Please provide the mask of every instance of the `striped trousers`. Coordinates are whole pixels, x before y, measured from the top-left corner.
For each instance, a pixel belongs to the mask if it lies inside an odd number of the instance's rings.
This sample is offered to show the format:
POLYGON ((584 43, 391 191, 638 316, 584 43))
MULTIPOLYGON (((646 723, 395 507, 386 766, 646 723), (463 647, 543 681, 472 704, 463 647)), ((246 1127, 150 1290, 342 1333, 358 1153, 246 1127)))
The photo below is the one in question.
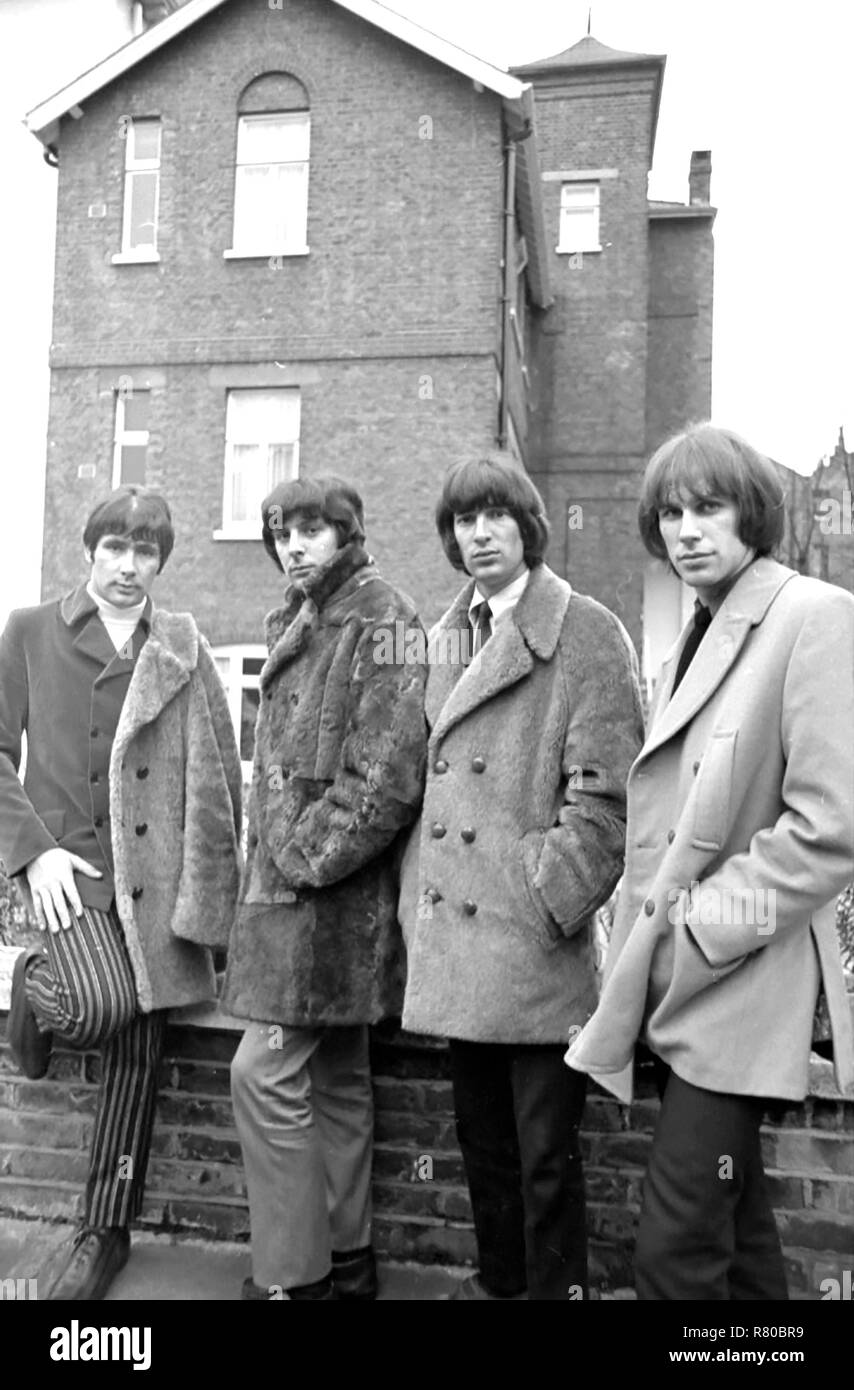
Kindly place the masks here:
POLYGON ((70 1047, 85 1049, 101 1044, 101 1074, 90 1154, 85 1203, 85 1223, 92 1226, 123 1226, 140 1214, 155 1111, 159 1063, 165 1029, 165 1012, 138 1013, 135 980, 115 907, 107 911, 85 907, 71 929, 42 933, 42 953, 32 959, 26 973, 26 994, 40 1027, 70 1047))

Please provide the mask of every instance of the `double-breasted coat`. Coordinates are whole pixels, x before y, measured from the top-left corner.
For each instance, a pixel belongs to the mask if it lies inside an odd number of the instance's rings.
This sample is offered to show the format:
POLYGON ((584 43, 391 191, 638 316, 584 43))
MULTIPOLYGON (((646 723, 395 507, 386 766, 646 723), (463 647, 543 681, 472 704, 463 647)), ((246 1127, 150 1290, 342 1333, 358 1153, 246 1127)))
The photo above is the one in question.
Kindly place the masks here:
POLYGON ((133 660, 119 660, 84 585, 61 600, 13 612, 0 642, 0 850, 8 873, 19 874, 32 859, 57 845, 95 860, 104 878, 75 877, 83 903, 106 910, 114 899, 133 969, 139 1007, 143 1012, 202 1001, 214 995, 215 979, 209 947, 227 942, 238 889, 241 769, 226 697, 210 652, 191 615, 147 607, 133 640, 133 660), (27 734, 27 764, 23 786, 17 777, 23 734, 27 734), (106 739, 105 720, 114 733, 106 739))
POLYGON ((834 899, 854 874, 854 598, 841 589, 800 575, 765 557, 746 569, 721 605, 672 700, 673 679, 687 628, 663 667, 648 739, 630 774, 626 869, 606 963, 603 993, 597 1012, 570 1050, 571 1065, 590 1074, 625 1101, 632 1096, 631 1060, 639 1035, 687 1083, 718 1092, 797 1099, 806 1095, 813 1017, 819 981, 823 981, 834 1037, 837 1077, 841 1086, 854 1079, 851 1026, 834 924, 834 899))
POLYGON ((403 1024, 415 1032, 486 1042, 555 1044, 588 1019, 598 998, 590 920, 595 910, 609 895, 622 871, 626 776, 644 736, 634 652, 617 617, 543 566, 535 567, 518 602, 468 668, 458 660, 465 644, 452 639, 468 632, 468 607, 475 584, 468 583, 431 635, 426 707, 430 731, 424 810, 408 844, 402 874, 401 913, 408 945, 408 975, 403 1024))
POLYGON ((383 579, 360 543, 350 541, 306 581, 287 590, 284 605, 266 618, 269 655, 260 675, 261 698, 256 733, 246 867, 231 941, 223 1001, 237 1017, 301 1026, 367 1024, 401 1012, 404 965, 403 943, 396 915, 398 834, 415 817, 422 793, 426 744, 423 635, 411 602, 383 579), (401 632, 422 638, 420 655, 417 642, 394 641, 401 632))

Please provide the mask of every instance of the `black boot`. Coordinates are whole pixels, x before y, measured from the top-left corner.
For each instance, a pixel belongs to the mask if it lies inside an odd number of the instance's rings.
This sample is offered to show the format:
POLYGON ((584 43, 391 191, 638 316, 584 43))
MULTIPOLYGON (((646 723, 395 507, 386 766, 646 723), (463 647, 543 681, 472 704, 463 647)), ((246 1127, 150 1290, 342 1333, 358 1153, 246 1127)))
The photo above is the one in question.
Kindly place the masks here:
POLYGON ((375 1256, 371 1245, 347 1252, 332 1252, 332 1277, 338 1298, 343 1300, 368 1301, 376 1299, 378 1294, 378 1283, 375 1256))

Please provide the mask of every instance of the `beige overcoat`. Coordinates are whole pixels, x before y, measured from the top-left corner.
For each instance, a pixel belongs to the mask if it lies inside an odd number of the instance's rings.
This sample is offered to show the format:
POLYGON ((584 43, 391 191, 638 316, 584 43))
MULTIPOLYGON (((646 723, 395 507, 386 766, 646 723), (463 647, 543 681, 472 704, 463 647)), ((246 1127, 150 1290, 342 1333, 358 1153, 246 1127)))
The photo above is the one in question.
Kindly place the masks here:
POLYGON ((636 1040, 642 1036, 684 1081, 713 1091, 796 1099, 806 1095, 813 1015, 820 978, 827 996, 840 1087, 854 1080, 851 1023, 834 925, 833 900, 854 875, 854 598, 842 589, 797 574, 766 557, 745 570, 716 614, 676 694, 670 698, 676 666, 688 627, 664 664, 647 740, 629 775, 626 865, 598 1009, 570 1050, 571 1065, 590 1074, 624 1100, 631 1098, 631 1064, 636 1040))

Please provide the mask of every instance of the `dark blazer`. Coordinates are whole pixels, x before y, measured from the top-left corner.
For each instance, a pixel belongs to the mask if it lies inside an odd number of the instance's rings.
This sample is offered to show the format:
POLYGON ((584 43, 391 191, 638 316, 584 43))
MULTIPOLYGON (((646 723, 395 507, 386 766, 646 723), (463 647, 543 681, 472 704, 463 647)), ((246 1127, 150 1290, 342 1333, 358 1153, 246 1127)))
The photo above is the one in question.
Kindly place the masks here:
POLYGON ((109 763, 114 736, 136 662, 150 628, 152 607, 149 600, 132 641, 132 657, 117 653, 84 585, 61 600, 13 612, 0 641, 0 856, 10 877, 21 873, 34 858, 57 845, 88 860, 104 874, 100 881, 76 876, 83 903, 107 910, 114 896, 109 789, 109 763), (17 776, 25 730, 27 737, 26 771, 23 786, 17 776))

